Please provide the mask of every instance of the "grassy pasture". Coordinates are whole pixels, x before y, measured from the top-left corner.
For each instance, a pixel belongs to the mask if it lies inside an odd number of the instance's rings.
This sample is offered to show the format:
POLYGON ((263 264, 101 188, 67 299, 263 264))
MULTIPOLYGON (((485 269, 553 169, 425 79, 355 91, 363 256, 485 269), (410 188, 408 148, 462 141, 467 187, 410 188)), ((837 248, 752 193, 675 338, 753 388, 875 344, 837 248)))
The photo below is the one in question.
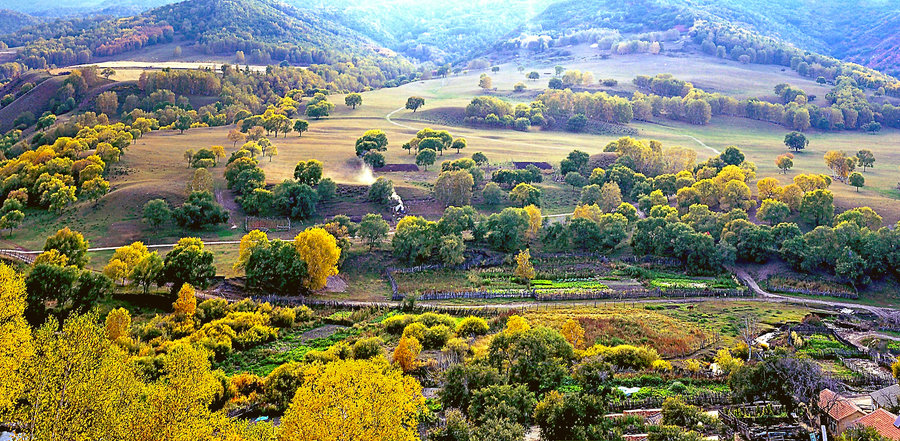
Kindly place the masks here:
MULTIPOLYGON (((574 149, 598 154, 605 144, 619 136, 532 130, 528 132, 441 124, 428 120, 444 114, 459 114, 472 97, 486 93, 477 87, 479 71, 363 93, 363 105, 354 111, 344 105, 342 94, 329 97, 337 106, 331 118, 310 121, 310 130, 301 137, 294 133, 273 140, 280 153, 271 160, 259 158, 270 185, 292 176, 296 161, 315 158, 324 162, 326 175, 345 185, 367 185, 373 177, 365 175, 354 153, 355 139, 368 129, 384 129, 390 142, 385 156, 388 163, 414 163, 414 157, 399 147, 423 127, 448 130, 452 135, 468 139, 468 147, 459 154, 447 150, 428 171, 388 173, 404 200, 426 200, 440 162, 483 152, 495 163, 523 160, 557 162, 574 149), (425 107, 416 112, 403 109, 407 96, 420 95, 426 99, 425 107)), ((184 232, 172 225, 155 232, 140 220, 142 205, 150 199, 165 198, 173 207, 181 203, 193 172, 183 161, 183 151, 223 144, 229 154, 236 149, 225 137, 232 127, 191 129, 181 135, 176 131, 152 132, 131 145, 111 174, 112 192, 96 203, 80 202, 60 217, 45 212, 30 210, 23 226, 0 240, 3 247, 41 248, 46 237, 65 224, 84 233, 93 246, 116 246, 140 239, 148 243, 173 242, 184 235, 196 235, 208 241, 240 239, 242 215, 227 192, 220 192, 225 206, 233 209, 232 223, 201 232, 184 232)), ((774 167, 774 156, 787 151, 782 141, 787 129, 781 126, 738 118, 716 117, 709 126, 697 126, 665 120, 658 123, 635 122, 631 125, 642 139, 658 139, 666 145, 680 145, 696 149, 700 161, 729 145, 738 145, 758 167, 758 178, 773 176, 786 183, 798 173, 829 173, 821 157, 826 150, 839 149, 852 154, 860 148, 871 148, 876 154, 876 166, 865 173, 866 185, 858 193, 854 187, 836 182, 832 186, 839 209, 868 205, 878 211, 889 225, 900 220, 900 192, 894 189, 898 179, 900 131, 888 129, 874 136, 858 132, 823 133, 810 131, 811 147, 795 156, 795 167, 784 176, 774 167)), ((741 64, 707 57, 681 57, 642 55, 618 56, 605 60, 575 52, 575 60, 522 60, 501 65, 501 72, 491 73, 496 89, 489 92, 514 102, 530 102, 547 81, 547 75, 556 64, 593 72, 596 79, 615 78, 621 83, 614 90, 624 94, 634 90, 630 80, 637 74, 672 73, 709 91, 718 91, 739 96, 768 96, 776 83, 789 82, 821 97, 827 89, 778 67, 741 64), (540 81, 528 81, 515 69, 518 63, 543 74, 540 81), (530 89, 519 95, 511 91, 513 83, 524 81, 530 89)), ((385 208, 365 203, 363 190, 321 206, 317 219, 339 213, 359 215, 371 212, 387 213, 385 208)), ((574 206, 579 194, 563 183, 543 182, 545 214, 569 213, 574 206)), ((381 297, 385 285, 360 272, 348 271, 348 277, 356 281, 345 295, 381 297)), ((236 247, 214 247, 220 274, 229 275, 236 247)), ((412 206, 411 213, 435 217, 441 212, 436 204, 423 202, 412 206)), ((218 189, 224 189, 223 164, 211 170, 218 189)), ((102 266, 106 258, 98 254, 91 266, 102 266)))

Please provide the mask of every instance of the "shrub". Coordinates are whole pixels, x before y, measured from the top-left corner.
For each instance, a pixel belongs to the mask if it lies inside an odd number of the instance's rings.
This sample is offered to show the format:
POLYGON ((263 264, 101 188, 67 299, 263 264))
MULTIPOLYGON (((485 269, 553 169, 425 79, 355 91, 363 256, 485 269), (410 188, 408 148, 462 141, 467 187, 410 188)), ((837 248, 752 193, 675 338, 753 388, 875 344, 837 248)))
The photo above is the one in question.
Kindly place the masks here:
POLYGON ((655 349, 644 346, 638 347, 630 345, 620 345, 612 347, 597 345, 587 350, 585 357, 598 356, 603 360, 621 369, 628 369, 643 370, 654 366, 654 362, 659 361, 659 356, 655 349))
POLYGON ((413 316, 405 314, 400 314, 389 317, 382 321, 384 327, 386 332, 397 335, 401 334, 403 332, 407 325, 413 322, 413 316))
POLYGON ((493 417, 505 417, 519 424, 529 425, 536 402, 534 395, 524 383, 516 386, 510 385, 492 385, 475 391, 472 395, 468 411, 469 415, 481 422, 493 417))
POLYGON ((297 390, 303 381, 303 365, 298 362, 288 362, 274 369, 264 380, 264 392, 267 402, 273 405, 280 410, 286 410, 297 390))
POLYGON ((440 349, 445 345, 452 335, 452 331, 451 328, 442 324, 428 328, 425 332, 423 342, 424 347, 430 349, 440 349))
POLYGON ((416 322, 413 322, 405 327, 402 334, 402 337, 412 337, 420 341, 424 340, 425 333, 428 328, 424 324, 416 322))
POLYGON ((489 327, 485 320, 479 317, 469 316, 460 321, 456 328, 456 333, 461 336, 465 336, 484 335, 489 331, 489 327))
POLYGON ((250 396, 253 394, 262 394, 264 390, 264 380, 263 378, 251 373, 240 373, 228 379, 228 392, 231 397, 244 396, 250 396))
POLYGON ((370 338, 360 339, 353 344, 352 350, 354 359, 369 359, 383 354, 383 350, 382 345, 383 341, 377 337, 372 337, 370 338))
POLYGON ((257 304, 253 301, 249 299, 244 299, 234 303, 229 304, 227 307, 227 312, 253 312, 257 310, 257 304))
POLYGON ((428 327, 431 327, 440 324, 445 325, 451 328, 455 326, 455 320, 447 314, 439 314, 428 312, 429 313, 424 313, 416 317, 415 321, 423 324, 428 327))
POLYGON ((277 336, 278 331, 274 328, 268 326, 258 325, 253 325, 252 327, 238 334, 234 341, 241 348, 247 348, 261 344, 270 341, 274 340, 277 336))
POLYGON ((225 317, 227 313, 228 302, 223 299, 208 299, 197 305, 196 316, 203 322, 207 322, 225 317))
POLYGON ((299 323, 314 320, 315 316, 314 312, 307 306, 303 305, 294 308, 295 316, 295 322, 299 323))
POLYGON ((270 323, 274 326, 280 328, 288 328, 294 325, 296 317, 296 311, 291 308, 278 307, 274 309, 270 315, 270 323))
POLYGON ((231 312, 224 318, 219 321, 226 324, 239 333, 243 331, 247 330, 256 325, 268 326, 268 316, 255 312, 231 312))

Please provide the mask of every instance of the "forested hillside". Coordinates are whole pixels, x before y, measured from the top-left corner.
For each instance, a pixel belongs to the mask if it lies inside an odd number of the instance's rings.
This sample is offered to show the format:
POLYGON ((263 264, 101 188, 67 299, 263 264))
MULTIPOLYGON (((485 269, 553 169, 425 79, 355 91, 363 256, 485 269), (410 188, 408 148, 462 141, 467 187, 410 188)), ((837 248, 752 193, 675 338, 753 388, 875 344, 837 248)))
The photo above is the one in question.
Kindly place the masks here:
POLYGON ((897 30, 900 19, 900 6, 889 2, 866 0, 838 1, 786 0, 638 0, 627 2, 586 2, 565 0, 551 5, 521 29, 526 32, 543 33, 554 36, 585 34, 610 38, 615 37, 600 30, 617 31, 624 34, 668 31, 672 29, 686 29, 696 24, 732 34, 745 34, 744 39, 757 40, 769 37, 795 45, 798 49, 816 52, 890 73, 900 72, 900 60, 896 54, 897 30))
POLYGON ((17 31, 23 27, 35 24, 39 22, 39 20, 31 16, 16 11, 5 9, 0 9, 0 34, 5 34, 17 31))
MULTIPOLYGON (((2 41, 11 47, 24 46, 16 61, 29 68, 41 68, 93 62, 99 58, 130 52, 152 45, 172 42, 196 45, 207 54, 225 55, 256 64, 285 62, 293 64, 332 64, 350 60, 348 55, 367 56, 383 71, 382 77, 391 78, 408 69, 408 63, 378 51, 375 43, 356 32, 333 22, 279 2, 266 0, 191 0, 151 10, 140 15, 121 19, 88 18, 57 21, 33 26, 3 37, 2 41)), ((11 72, 14 68, 6 66, 3 71, 11 72)), ((357 64, 369 64, 358 59, 357 64)))

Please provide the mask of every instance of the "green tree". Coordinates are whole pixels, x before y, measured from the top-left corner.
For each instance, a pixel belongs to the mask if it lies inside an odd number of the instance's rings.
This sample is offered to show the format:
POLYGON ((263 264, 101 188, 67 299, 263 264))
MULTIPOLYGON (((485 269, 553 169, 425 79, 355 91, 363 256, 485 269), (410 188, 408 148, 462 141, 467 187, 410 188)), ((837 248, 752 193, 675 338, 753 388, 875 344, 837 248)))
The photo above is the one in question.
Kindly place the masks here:
POLYGON ((437 223, 429 221, 417 216, 406 216, 398 223, 392 241, 393 253, 401 260, 410 263, 419 263, 424 262, 432 258, 436 250, 440 245, 440 234, 437 223))
POLYGON ((539 207, 541 202, 541 190, 527 183, 518 183, 509 194, 509 199, 523 207, 529 205, 534 205, 539 207))
POLYGON ((309 104, 307 107, 305 112, 306 116, 314 118, 317 120, 330 115, 330 113, 334 108, 334 104, 327 101, 328 100, 324 100, 313 104, 309 104))
POLYGON ((427 171, 428 166, 434 164, 437 157, 435 150, 427 148, 426 149, 420 150, 416 156, 416 164, 425 167, 423 168, 427 171))
POLYGON ((560 164, 560 173, 564 175, 568 174, 570 172, 578 172, 584 174, 586 170, 589 159, 589 155, 586 153, 578 150, 574 150, 568 154, 567 158, 563 159, 560 164))
POLYGON ((80 232, 69 229, 69 227, 65 227, 59 230, 52 236, 48 237, 43 248, 44 251, 56 250, 62 255, 66 256, 69 265, 73 265, 78 268, 83 268, 89 261, 87 254, 89 243, 80 232))
POLYGON ((425 99, 421 97, 416 96, 412 96, 408 98, 406 103, 405 108, 414 112, 414 113, 425 104, 425 99))
POLYGON ((579 113, 572 116, 567 120, 566 125, 567 130, 573 132, 579 132, 583 131, 587 124, 588 120, 584 114, 579 113))
POLYGON ((368 200, 375 202, 385 204, 389 203, 391 197, 394 193, 394 189, 392 181, 383 177, 379 177, 370 187, 368 194, 368 200))
POLYGON ((183 228, 194 229, 199 229, 205 226, 227 222, 229 218, 228 212, 219 204, 215 201, 215 197, 210 192, 206 191, 201 192, 195 191, 189 195, 187 200, 179 207, 173 210, 172 214, 176 224, 183 228))
POLYGON ((167 202, 162 199, 153 199, 144 204, 143 211, 143 219, 155 230, 172 219, 171 211, 167 202))
POLYGON ((345 105, 355 110, 356 107, 361 105, 363 100, 361 95, 358 93, 351 93, 345 96, 345 105))
POLYGON ((472 194, 472 190, 474 186, 474 181, 472 175, 466 170, 457 170, 453 171, 442 171, 434 185, 434 192, 436 200, 446 206, 464 206, 471 204, 472 194))
POLYGON ((47 314, 45 305, 49 302, 55 302, 60 310, 72 299, 72 289, 79 275, 79 269, 74 266, 62 266, 50 264, 38 263, 32 268, 25 280, 27 296, 27 306, 26 315, 31 323, 39 323, 44 320, 47 314))
POLYGON ((865 172, 868 167, 874 167, 875 158, 874 153, 870 150, 866 149, 862 149, 857 152, 856 157, 860 166, 863 167, 863 172, 865 172))
POLYGON ((576 171, 572 171, 565 174, 564 181, 573 187, 573 190, 576 190, 585 186, 588 182, 586 178, 580 173, 576 171))
POLYGON ((466 260, 464 255, 466 248, 465 243, 460 235, 448 235, 442 237, 437 251, 440 258, 441 262, 447 265, 457 265, 461 264, 466 260))
POLYGON ((191 127, 192 121, 190 116, 186 114, 182 114, 176 118, 176 120, 174 124, 174 128, 180 131, 180 134, 183 134, 185 130, 187 130, 191 127))
POLYGON ((324 201, 330 200, 334 198, 336 194, 337 188, 337 184, 330 178, 325 178, 320 180, 318 184, 316 189, 318 196, 319 200, 324 201))
POLYGON ((375 151, 367 151, 363 157, 363 162, 369 166, 373 168, 380 168, 385 166, 385 158, 383 154, 379 152, 375 151))
POLYGON ((293 177, 300 183, 305 184, 311 187, 316 186, 322 178, 324 167, 321 161, 314 159, 306 161, 300 161, 295 165, 293 177))
POLYGON ((164 262, 157 252, 155 251, 143 257, 135 263, 128 277, 134 285, 140 287, 145 295, 148 293, 151 285, 157 282, 159 276, 164 266, 164 262))
POLYGON ((773 199, 765 199, 761 204, 757 212, 757 219, 767 222, 771 225, 775 225, 785 221, 790 214, 790 209, 787 204, 773 199))
POLYGON ((303 282, 307 275, 307 265, 291 242, 275 239, 266 246, 258 246, 253 248, 245 266, 245 271, 248 288, 259 292, 274 293, 285 295, 297 295, 303 286, 303 282))
POLYGON ((293 127, 294 131, 298 132, 301 137, 303 132, 308 131, 309 127, 309 125, 308 121, 299 119, 295 121, 294 120, 294 125, 293 127))
POLYGON ((363 217, 359 225, 357 233, 369 246, 370 250, 375 248, 386 236, 390 228, 389 224, 379 215, 370 213, 363 217))
POLYGON ((491 214, 484 223, 484 230, 485 240, 491 248, 502 251, 507 252, 520 249, 524 246, 526 239, 526 234, 530 225, 530 218, 523 208, 519 208, 507 207, 499 213, 491 214))
POLYGON ((800 209, 801 217, 809 223, 815 226, 824 225, 829 225, 834 215, 834 210, 833 195, 831 191, 823 189, 817 189, 804 194, 802 199, 800 209))
POLYGON ((809 141, 802 133, 796 132, 791 132, 786 135, 784 139, 784 143, 790 149, 798 152, 803 149, 804 149, 809 145, 809 141))
POLYGON ((849 185, 856 187, 857 192, 859 192, 859 188, 865 185, 865 178, 861 173, 857 172, 853 172, 849 177, 849 185))
POLYGON ((275 209, 282 214, 288 216, 298 219, 306 219, 314 215, 316 211, 316 205, 318 201, 318 193, 309 185, 296 181, 290 180, 286 180, 276 186, 273 192, 273 196, 275 209))
POLYGON ((471 157, 474 162, 479 166, 487 165, 489 161, 487 157, 481 152, 475 152, 477 153, 473 153, 472 157, 471 157))
POLYGON ((361 137, 357 139, 355 144, 356 154, 360 158, 370 151, 387 151, 388 141, 386 134, 380 130, 368 130, 361 137))
POLYGON ((171 284, 172 294, 176 293, 185 283, 198 288, 203 289, 209 286, 210 280, 216 275, 216 269, 213 264, 214 258, 212 252, 206 250, 202 241, 198 238, 182 238, 165 257, 163 268, 158 277, 158 284, 171 284))
POLYGON ((460 155, 460 150, 466 148, 467 144, 467 141, 463 138, 455 138, 449 148, 456 149, 458 155, 459 153, 460 155))
MULTIPOLYGON (((536 327, 528 330, 517 332, 506 332, 498 334, 492 340, 488 349, 488 363, 507 375, 509 384, 524 385, 531 392, 544 393, 557 388, 568 375, 568 364, 574 357, 574 349, 557 330, 544 327, 536 327)), ((530 419, 532 412, 528 411, 526 417, 530 419)))
POLYGON ((488 182, 484 187, 482 191, 482 196, 486 204, 492 205, 496 205, 500 203, 503 197, 504 193, 498 184, 493 182, 488 182))

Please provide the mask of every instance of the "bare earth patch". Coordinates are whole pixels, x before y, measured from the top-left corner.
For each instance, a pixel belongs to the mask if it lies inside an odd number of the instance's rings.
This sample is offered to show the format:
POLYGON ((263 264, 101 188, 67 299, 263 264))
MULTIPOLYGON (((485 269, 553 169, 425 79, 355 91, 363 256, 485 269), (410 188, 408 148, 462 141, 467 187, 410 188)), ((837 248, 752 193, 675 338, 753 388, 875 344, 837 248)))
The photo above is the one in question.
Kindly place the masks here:
POLYGON ((336 275, 328 277, 324 291, 334 293, 341 293, 346 292, 349 285, 340 275, 336 275))
POLYGON ((310 341, 310 340, 330 337, 332 335, 347 327, 346 326, 334 325, 329 324, 308 331, 303 333, 301 337, 302 342, 310 341))

